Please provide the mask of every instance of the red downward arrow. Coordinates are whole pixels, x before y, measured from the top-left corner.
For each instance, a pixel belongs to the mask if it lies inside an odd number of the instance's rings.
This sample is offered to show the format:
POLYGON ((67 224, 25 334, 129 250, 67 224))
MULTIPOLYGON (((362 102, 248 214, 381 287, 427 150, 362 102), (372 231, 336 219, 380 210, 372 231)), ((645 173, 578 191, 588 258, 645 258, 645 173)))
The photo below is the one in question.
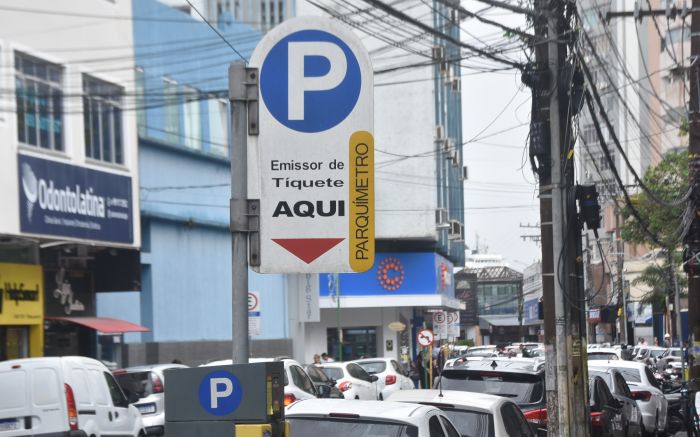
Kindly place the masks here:
POLYGON ((344 240, 344 238, 297 238, 295 239, 271 239, 276 243, 303 261, 309 264, 344 240))

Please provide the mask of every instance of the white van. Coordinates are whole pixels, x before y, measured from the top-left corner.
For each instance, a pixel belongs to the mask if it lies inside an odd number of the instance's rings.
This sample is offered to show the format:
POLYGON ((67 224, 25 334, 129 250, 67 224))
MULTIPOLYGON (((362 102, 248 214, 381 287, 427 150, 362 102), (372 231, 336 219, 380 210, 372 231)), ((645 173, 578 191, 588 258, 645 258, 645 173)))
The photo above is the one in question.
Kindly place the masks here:
POLYGON ((31 436, 79 437, 126 436, 141 437, 145 435, 140 414, 136 408, 130 404, 106 366, 94 359, 82 357, 49 357, 14 360, 0 362, 0 437, 31 436))

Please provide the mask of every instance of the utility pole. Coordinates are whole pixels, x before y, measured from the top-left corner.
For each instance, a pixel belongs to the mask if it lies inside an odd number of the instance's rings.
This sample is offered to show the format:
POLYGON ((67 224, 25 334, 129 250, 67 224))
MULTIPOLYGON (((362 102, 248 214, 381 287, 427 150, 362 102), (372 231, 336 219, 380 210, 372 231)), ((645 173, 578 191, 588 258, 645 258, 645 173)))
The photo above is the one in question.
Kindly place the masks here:
POLYGON ((619 335, 621 344, 629 344, 627 328, 627 305, 624 284, 624 243, 621 237, 620 226, 621 228, 620 217, 621 212, 617 208, 615 212, 616 230, 616 254, 618 279, 619 301, 617 301, 621 304, 620 327, 619 335))
MULTIPOLYGON (((688 71, 690 87, 689 108, 689 179, 693 190, 690 201, 695 214, 692 225, 686 237, 687 248, 691 258, 687 265, 688 277, 688 320, 691 339, 690 347, 694 350, 697 343, 700 339, 700 263, 695 255, 700 255, 700 218, 698 214, 700 207, 700 101, 700 92, 698 80, 700 80, 700 38, 696 37, 700 34, 700 0, 692 0, 691 25, 691 49, 690 66, 688 71)), ((700 378, 700 360, 692 360, 690 371, 691 378, 700 378)), ((677 313, 680 318, 679 307, 677 313)))

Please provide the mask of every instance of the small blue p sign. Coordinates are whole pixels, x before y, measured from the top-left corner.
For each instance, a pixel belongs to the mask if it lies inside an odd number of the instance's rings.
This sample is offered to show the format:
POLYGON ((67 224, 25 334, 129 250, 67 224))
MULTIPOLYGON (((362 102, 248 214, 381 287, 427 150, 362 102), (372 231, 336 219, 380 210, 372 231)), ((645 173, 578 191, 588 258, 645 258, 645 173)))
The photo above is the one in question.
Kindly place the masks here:
POLYGON ((231 373, 223 370, 208 373, 203 379, 199 387, 199 402, 203 409, 209 413, 216 416, 225 416, 230 414, 238 408, 242 400, 242 387, 237 377, 231 373))

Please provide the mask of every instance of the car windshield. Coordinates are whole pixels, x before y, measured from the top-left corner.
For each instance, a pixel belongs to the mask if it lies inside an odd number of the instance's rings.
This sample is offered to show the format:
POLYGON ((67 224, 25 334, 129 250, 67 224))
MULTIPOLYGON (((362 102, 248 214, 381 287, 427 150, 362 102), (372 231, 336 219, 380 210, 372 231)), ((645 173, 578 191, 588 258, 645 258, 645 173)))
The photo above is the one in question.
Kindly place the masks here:
POLYGON ((608 352, 589 352, 588 355, 588 359, 591 360, 618 360, 619 358, 616 354, 608 352))
POLYGON ((339 368, 331 367, 324 367, 320 369, 331 379, 338 380, 343 379, 344 375, 343 370, 339 368))
POLYGON ((524 405, 541 402, 544 394, 544 386, 542 378, 536 375, 485 371, 445 370, 442 375, 441 389, 483 393, 501 396, 510 398, 519 405, 524 405))
POLYGON ((470 357, 488 357, 493 355, 494 351, 495 350, 487 349, 483 349, 479 350, 471 350, 466 353, 465 356, 470 357))
POLYGON ((330 382, 330 378, 321 370, 314 366, 309 366, 306 368, 306 372, 313 382, 318 383, 326 383, 330 382))
POLYGON ((376 374, 381 373, 385 371, 387 366, 386 362, 382 361, 374 361, 370 362, 357 362, 367 373, 372 374, 376 374))
POLYGON ((493 417, 491 414, 468 411, 453 409, 443 409, 443 410, 457 429, 461 436, 476 437, 488 437, 492 436, 494 432, 493 417))
POLYGON ((621 373, 626 382, 638 383, 642 382, 640 372, 638 369, 628 368, 618 368, 617 370, 621 373))
POLYGON ((290 424, 291 437, 300 437, 336 435, 347 437, 418 437, 418 429, 414 426, 397 423, 377 421, 349 420, 345 420, 321 418, 302 418, 288 417, 287 419, 290 424))
POLYGON ((140 398, 144 398, 153 394, 153 389, 149 371, 142 371, 144 372, 122 373, 114 375, 118 383, 128 398, 129 396, 136 395, 140 398))
POLYGON ((660 350, 651 350, 650 353, 653 358, 658 358, 665 354, 666 351, 662 349, 660 350))
POLYGON ((677 357, 681 357, 681 355, 682 355, 680 350, 672 350, 671 353, 672 356, 677 357))

